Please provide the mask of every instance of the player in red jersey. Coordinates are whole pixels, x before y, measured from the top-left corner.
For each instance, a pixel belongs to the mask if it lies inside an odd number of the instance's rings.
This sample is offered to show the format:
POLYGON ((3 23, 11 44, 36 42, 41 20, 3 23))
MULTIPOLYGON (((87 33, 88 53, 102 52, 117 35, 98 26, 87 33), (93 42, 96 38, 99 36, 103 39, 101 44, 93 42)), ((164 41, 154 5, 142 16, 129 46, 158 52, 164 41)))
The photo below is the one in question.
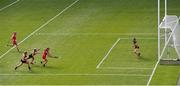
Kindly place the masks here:
POLYGON ((42 63, 44 68, 48 61, 47 59, 47 55, 49 57, 55 58, 59 58, 57 57, 53 57, 52 54, 51 56, 49 52, 50 48, 46 48, 43 52, 42 54, 42 58, 41 65, 42 63))
POLYGON ((11 37, 11 39, 12 45, 7 45, 12 47, 15 46, 18 52, 20 52, 18 47, 17 40, 17 36, 16 38, 17 34, 18 33, 14 32, 13 33, 11 37))
POLYGON ((17 69, 18 68, 24 64, 27 64, 28 65, 28 69, 31 70, 30 64, 28 60, 28 55, 26 51, 23 53, 23 55, 20 62, 15 68, 16 71, 17 69))
POLYGON ((49 61, 47 60, 47 56, 50 56, 49 52, 50 48, 46 48, 43 52, 42 55, 42 59, 41 64, 43 64, 44 68, 47 63, 49 61))

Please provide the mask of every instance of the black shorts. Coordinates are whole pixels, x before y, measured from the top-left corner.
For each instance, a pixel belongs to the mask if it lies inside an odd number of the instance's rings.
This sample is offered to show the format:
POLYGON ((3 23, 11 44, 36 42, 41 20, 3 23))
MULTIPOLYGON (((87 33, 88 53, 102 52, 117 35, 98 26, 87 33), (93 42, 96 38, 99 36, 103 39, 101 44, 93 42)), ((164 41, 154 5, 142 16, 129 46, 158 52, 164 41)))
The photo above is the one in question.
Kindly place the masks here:
POLYGON ((26 59, 25 61, 21 59, 22 64, 23 63, 27 63, 26 59))
POLYGON ((33 54, 30 54, 28 58, 29 59, 34 59, 33 54))

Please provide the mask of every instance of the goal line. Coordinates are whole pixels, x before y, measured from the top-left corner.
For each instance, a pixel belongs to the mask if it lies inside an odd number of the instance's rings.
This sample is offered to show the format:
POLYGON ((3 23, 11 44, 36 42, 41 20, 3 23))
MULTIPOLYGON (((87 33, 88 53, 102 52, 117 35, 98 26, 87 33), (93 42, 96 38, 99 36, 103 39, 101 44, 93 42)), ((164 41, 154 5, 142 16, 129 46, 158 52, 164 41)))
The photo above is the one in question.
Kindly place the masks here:
POLYGON ((152 70, 153 68, 148 67, 150 68, 146 67, 102 67, 99 69, 104 69, 117 70, 152 70))

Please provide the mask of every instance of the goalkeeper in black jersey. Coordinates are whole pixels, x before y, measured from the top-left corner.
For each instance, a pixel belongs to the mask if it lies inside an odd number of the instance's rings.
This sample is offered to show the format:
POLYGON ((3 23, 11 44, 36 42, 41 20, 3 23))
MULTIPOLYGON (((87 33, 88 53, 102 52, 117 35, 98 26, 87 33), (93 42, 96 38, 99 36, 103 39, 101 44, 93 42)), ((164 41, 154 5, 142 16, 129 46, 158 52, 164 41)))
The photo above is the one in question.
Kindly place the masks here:
POLYGON ((140 49, 139 45, 135 44, 134 47, 134 52, 139 58, 141 56, 140 49))
POLYGON ((139 58, 141 56, 140 49, 140 48, 137 42, 137 40, 134 36, 133 41, 133 46, 134 52, 139 58))

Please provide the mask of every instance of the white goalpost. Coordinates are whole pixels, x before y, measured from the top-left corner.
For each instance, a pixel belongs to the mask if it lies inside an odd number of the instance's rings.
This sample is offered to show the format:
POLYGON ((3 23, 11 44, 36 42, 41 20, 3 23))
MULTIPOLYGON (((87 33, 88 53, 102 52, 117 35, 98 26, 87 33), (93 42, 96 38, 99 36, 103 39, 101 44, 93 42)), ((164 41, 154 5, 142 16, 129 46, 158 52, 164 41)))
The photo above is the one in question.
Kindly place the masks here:
MULTIPOLYGON (((158 27, 158 59, 155 65, 151 74, 147 83, 147 86, 149 86, 154 75, 157 68, 158 64, 171 64, 175 65, 180 64, 180 25, 179 23, 180 17, 177 16, 176 12, 175 12, 172 14, 168 12, 168 0, 163 0, 158 0, 158 23, 157 21, 158 27), (161 9, 161 1, 164 1, 163 7, 164 13, 161 9), (162 16, 161 12, 163 12, 163 15, 165 16, 162 16), (161 18, 162 17, 164 18, 161 18)), ((169 0, 170 1, 175 1, 173 0, 169 0)), ((173 4, 174 6, 174 3, 173 4)))
POLYGON ((162 20, 161 17, 162 17, 161 10, 162 12, 161 8, 161 4, 160 0, 158 0, 158 59, 160 60, 160 64, 180 64, 180 34, 180 25, 179 23, 180 17, 178 17, 178 16, 174 14, 170 14, 169 16, 168 12, 168 1, 166 0, 164 0, 164 15, 162 20))

